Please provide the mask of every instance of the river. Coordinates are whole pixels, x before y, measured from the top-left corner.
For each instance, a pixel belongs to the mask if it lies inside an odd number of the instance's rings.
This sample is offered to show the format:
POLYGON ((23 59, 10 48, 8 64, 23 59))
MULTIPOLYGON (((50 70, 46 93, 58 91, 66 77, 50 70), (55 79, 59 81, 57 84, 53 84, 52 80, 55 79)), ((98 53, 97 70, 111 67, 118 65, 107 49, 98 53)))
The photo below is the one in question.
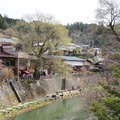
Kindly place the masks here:
POLYGON ((31 111, 25 113, 10 119, 11 120, 94 120, 92 119, 91 119, 90 114, 83 110, 83 106, 81 102, 80 103, 80 98, 78 97, 74 97, 72 98, 63 100, 54 102, 54 103, 47 105, 31 111))

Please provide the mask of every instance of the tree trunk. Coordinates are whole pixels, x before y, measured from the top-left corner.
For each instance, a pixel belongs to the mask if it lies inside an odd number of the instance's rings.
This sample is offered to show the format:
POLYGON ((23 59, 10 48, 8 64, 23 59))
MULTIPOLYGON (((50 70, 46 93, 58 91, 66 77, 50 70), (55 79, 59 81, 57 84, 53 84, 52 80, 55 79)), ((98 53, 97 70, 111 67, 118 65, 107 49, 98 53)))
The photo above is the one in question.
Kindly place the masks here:
POLYGON ((116 32, 113 25, 110 23, 110 25, 109 25, 113 33, 116 37, 117 41, 120 42, 120 38, 116 32))

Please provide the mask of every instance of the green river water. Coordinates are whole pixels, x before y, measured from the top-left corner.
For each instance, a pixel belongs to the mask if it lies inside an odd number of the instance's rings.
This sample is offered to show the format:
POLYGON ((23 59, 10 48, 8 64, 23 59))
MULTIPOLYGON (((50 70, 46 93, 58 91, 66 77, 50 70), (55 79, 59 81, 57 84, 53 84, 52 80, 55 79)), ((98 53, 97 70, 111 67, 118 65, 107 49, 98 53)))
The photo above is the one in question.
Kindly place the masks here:
POLYGON ((81 102, 80 103, 80 98, 78 97, 72 97, 74 98, 66 99, 61 101, 57 101, 53 103, 39 108, 25 113, 11 119, 9 120, 93 120, 90 116, 90 114, 83 110, 83 106, 81 102))

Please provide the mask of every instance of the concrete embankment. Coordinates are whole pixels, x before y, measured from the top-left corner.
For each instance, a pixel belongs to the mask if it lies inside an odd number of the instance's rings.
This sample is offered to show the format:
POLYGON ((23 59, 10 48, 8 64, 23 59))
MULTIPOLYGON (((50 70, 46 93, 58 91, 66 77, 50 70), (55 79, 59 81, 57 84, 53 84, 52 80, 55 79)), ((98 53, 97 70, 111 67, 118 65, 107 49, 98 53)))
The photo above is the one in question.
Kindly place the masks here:
MULTIPOLYGON (((32 100, 42 99, 44 97, 48 94, 50 94, 54 93, 59 90, 61 90, 62 86, 63 86, 62 79, 64 77, 54 77, 54 78, 42 80, 37 80, 28 81, 30 80, 13 81, 13 84, 16 91, 16 93, 18 93, 21 99, 22 103, 31 101, 32 100)), ((2 86, 0 86, 0 108, 11 105, 15 105, 19 103, 19 102, 9 82, 7 83, 6 83, 2 86)), ((66 78, 65 89, 68 89, 66 90, 72 89, 72 87, 76 88, 77 87, 83 87, 86 83, 86 88, 89 84, 89 86, 93 86, 98 83, 96 82, 101 79, 99 76, 95 76, 93 75, 89 77, 76 77, 74 76, 71 80, 67 79, 66 78)))
MULTIPOLYGON (((45 96, 47 95, 45 94, 51 94, 57 91, 57 90, 61 90, 62 84, 62 77, 55 77, 57 78, 53 78, 40 81, 42 80, 30 80, 32 81, 27 80, 15 81, 12 82, 14 87, 16 91, 16 93, 18 93, 21 99, 22 103, 31 101, 32 100, 41 99, 45 96)), ((18 104, 19 102, 14 91, 9 82, 7 83, 6 83, 2 86, 0 88, 0 106, 1 108, 6 106, 18 104)), ((73 85, 75 87, 79 85, 80 85, 79 80, 80 79, 75 79, 77 80, 66 80, 66 89, 71 89, 73 85)))
POLYGON ((39 80, 35 81, 36 80, 31 80, 13 81, 13 85, 15 89, 17 94, 19 94, 20 98, 21 98, 21 102, 19 101, 18 100, 16 96, 14 91, 9 83, 10 82, 3 84, 5 85, 0 88, 0 112, 1 116, 7 113, 9 115, 8 113, 16 113, 14 112, 20 110, 24 111, 28 111, 28 108, 31 109, 42 106, 42 105, 47 104, 53 102, 53 100, 58 99, 63 99, 67 97, 70 97, 74 95, 78 95, 79 93, 79 91, 82 85, 84 80, 85 80, 86 84, 92 85, 93 83, 96 84, 98 83, 95 81, 101 78, 97 77, 91 76, 91 78, 77 77, 73 77, 73 79, 69 80, 67 79, 65 85, 66 90, 65 91, 61 91, 62 85, 62 77, 57 77, 49 79, 41 80, 43 81, 39 80), (72 90, 73 88, 77 88, 78 86, 78 89, 76 90, 72 90), (32 106, 35 105, 34 107, 32 106))
POLYGON ((58 91, 50 96, 49 96, 44 97, 44 99, 39 99, 35 101, 27 102, 23 104, 19 104, 15 106, 13 106, 7 107, 1 110, 0 111, 0 119, 2 120, 9 119, 9 118, 20 114, 26 112, 37 108, 51 103, 57 100, 59 100, 69 98, 73 96, 79 95, 81 93, 81 89, 77 89, 75 90, 68 90, 70 91, 66 90, 62 90, 58 91))

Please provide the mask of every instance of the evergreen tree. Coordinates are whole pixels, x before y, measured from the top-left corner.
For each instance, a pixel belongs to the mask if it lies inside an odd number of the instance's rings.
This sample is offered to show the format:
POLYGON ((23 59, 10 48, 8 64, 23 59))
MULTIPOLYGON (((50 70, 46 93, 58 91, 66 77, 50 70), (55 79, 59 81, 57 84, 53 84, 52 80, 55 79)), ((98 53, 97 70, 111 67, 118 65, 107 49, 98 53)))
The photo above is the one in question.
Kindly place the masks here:
POLYGON ((1 15, 0 13, 0 29, 6 29, 7 28, 7 24, 4 19, 1 15))
POLYGON ((93 102, 91 110, 92 110, 94 114, 98 117, 99 120, 120 120, 120 86, 119 82, 120 78, 120 63, 118 62, 115 66, 115 64, 112 66, 112 70, 111 75, 113 72, 114 78, 113 77, 111 81, 110 77, 108 80, 107 78, 107 83, 99 82, 101 83, 99 83, 101 87, 105 90, 104 93, 104 94, 97 102, 96 100, 93 102))

